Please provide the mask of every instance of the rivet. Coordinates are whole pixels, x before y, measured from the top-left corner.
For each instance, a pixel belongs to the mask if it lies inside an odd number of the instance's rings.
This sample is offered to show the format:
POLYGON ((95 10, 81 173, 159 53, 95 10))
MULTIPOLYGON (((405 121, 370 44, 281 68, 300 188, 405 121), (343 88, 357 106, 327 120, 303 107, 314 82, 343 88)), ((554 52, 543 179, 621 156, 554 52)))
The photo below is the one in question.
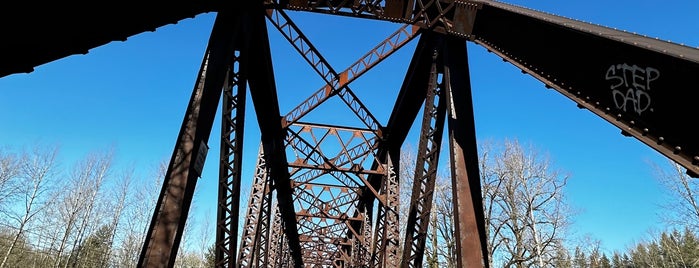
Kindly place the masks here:
POLYGON ((659 137, 658 139, 658 143, 656 144, 660 144, 659 145, 663 143, 664 141, 664 137, 659 137))
POLYGON ((675 148, 674 146, 674 150, 673 152, 674 154, 678 154, 681 150, 681 147, 680 146, 676 146, 675 148))

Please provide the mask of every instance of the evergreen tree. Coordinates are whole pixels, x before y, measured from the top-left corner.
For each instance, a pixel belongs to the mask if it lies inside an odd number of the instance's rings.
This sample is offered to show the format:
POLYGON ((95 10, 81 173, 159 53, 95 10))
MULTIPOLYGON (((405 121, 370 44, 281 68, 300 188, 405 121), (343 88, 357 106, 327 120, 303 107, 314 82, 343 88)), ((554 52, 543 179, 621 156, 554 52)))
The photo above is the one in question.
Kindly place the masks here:
POLYGON ((562 246, 559 246, 557 251, 556 258, 553 263, 553 266, 557 268, 572 268, 572 259, 571 261, 570 255, 565 248, 561 245, 562 246))
POLYGON ((683 232, 676 230, 669 232, 663 232, 656 238, 649 242, 637 244, 635 248, 629 252, 631 262, 625 264, 628 266, 619 266, 622 267, 699 267, 699 239, 696 234, 690 228, 686 228, 683 232))
POLYGON ((583 268, 587 267, 587 257, 583 251, 580 247, 576 247, 574 251, 573 267, 578 268, 583 268))
POLYGON ((205 267, 209 268, 213 268, 216 267, 215 258, 215 243, 208 247, 207 251, 204 256, 205 266, 205 267))
MULTIPOLYGON (((28 256, 31 252, 29 245, 27 245, 26 240, 24 236, 20 236, 15 243, 14 247, 11 253, 7 258, 7 263, 9 267, 24 267, 29 266, 30 260, 28 256)), ((14 238, 14 234, 7 230, 0 230, 0 252, 6 252, 9 248, 14 238)))
POLYGON ((622 266, 619 267, 622 267, 627 268, 631 268, 636 267, 632 262, 630 257, 626 254, 623 254, 622 259, 622 266))
POLYGON ((681 254, 687 258, 687 262, 694 267, 699 267, 699 234, 692 231, 690 228, 686 227, 682 236, 681 254))
POLYGON ((599 251, 595 249, 590 254, 588 258, 588 266, 586 267, 595 268, 599 268, 600 266, 600 256, 601 258, 599 251))
POLYGON ((612 256, 611 262, 611 266, 615 268, 619 268, 624 267, 623 265, 623 261, 621 256, 618 252, 614 252, 614 253, 612 256))
POLYGON ((71 254, 69 261, 71 267, 106 267, 109 259, 108 253, 109 251, 109 243, 112 232, 110 226, 106 225, 102 225, 97 231, 92 234, 75 250, 71 254))
POLYGON ((598 262, 600 268, 612 268, 612 265, 610 259, 605 255, 607 254, 602 254, 602 255, 598 262))

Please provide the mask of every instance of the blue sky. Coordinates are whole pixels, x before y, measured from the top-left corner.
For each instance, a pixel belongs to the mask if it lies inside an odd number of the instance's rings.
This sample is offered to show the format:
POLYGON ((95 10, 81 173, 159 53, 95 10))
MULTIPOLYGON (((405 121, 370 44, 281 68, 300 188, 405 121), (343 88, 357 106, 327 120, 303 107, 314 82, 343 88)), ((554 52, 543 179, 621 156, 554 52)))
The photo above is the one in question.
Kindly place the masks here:
MULTIPOLYGON (((33 73, 12 75, 0 79, 0 146, 19 147, 39 142, 60 144, 64 161, 71 162, 91 151, 114 146, 120 164, 147 173, 160 161, 169 159, 195 79, 215 14, 209 13, 131 37, 125 42, 114 42, 92 50, 86 55, 75 55, 37 67, 33 73)), ((622 137, 619 130, 587 111, 577 109, 574 103, 554 91, 545 89, 541 83, 478 46, 468 44, 477 135, 480 140, 514 138, 535 146, 550 156, 556 167, 571 174, 567 190, 571 205, 579 211, 571 229, 577 237, 587 234, 601 241, 606 250, 622 249, 645 236, 659 225, 658 208, 662 195, 649 163, 665 164, 665 158, 633 138, 622 137)), ((689 0, 653 1, 585 1, 522 0, 509 2, 552 13, 693 46, 699 46, 699 2, 689 0)), ((400 26, 391 23, 305 13, 288 12, 337 71, 344 69, 400 26)), ((386 122, 415 45, 414 41, 352 84, 352 88, 381 122, 386 122)), ((288 111, 322 85, 322 81, 274 28, 269 28, 282 111, 288 111)), ((211 148, 196 202, 201 211, 215 211, 218 142, 216 125, 209 143, 211 148)), ((251 108, 247 114, 244 181, 248 185, 260 138, 251 108)), ((325 115, 334 110, 322 110, 312 115, 325 115)))

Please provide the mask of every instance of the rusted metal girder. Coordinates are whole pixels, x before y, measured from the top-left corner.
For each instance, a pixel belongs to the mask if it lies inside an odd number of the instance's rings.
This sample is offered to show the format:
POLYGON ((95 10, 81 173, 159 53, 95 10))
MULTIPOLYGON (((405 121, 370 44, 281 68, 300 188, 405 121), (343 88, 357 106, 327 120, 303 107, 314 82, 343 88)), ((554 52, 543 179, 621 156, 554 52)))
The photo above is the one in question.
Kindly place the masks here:
POLYGON ((460 0, 319 0, 270 0, 266 3, 268 7, 330 14, 398 22, 414 25, 442 33, 463 37, 470 36, 475 16, 475 10, 479 9, 481 4, 474 1, 460 0))
POLYGON ((360 187, 367 181, 364 177, 368 174, 377 174, 386 171, 368 169, 376 159, 373 157, 378 139, 372 130, 305 123, 295 123, 289 127, 287 146, 297 158, 288 164, 299 169, 307 169, 311 171, 322 171, 318 174, 308 176, 309 172, 302 172, 298 177, 294 177, 295 206, 299 208, 296 213, 299 220, 299 228, 304 255, 304 262, 308 264, 329 265, 344 267, 366 266, 368 263, 360 263, 362 259, 354 249, 367 251, 370 247, 369 241, 360 230, 351 228, 353 222, 361 222, 367 217, 362 214, 356 215, 358 195, 364 194, 360 187), (323 151, 330 150, 330 156, 323 151))
MULTIPOLYGON (((325 81, 328 85, 324 87, 334 92, 326 97, 338 95, 369 129, 323 125, 296 122, 305 114, 325 100, 318 102, 290 122, 282 122, 288 131, 286 146, 298 158, 289 163, 293 184, 293 205, 300 208, 296 213, 296 218, 301 258, 306 265, 366 266, 369 258, 356 254, 369 252, 371 239, 364 236, 371 233, 371 226, 365 226, 355 229, 351 228, 354 222, 366 222, 369 217, 364 212, 354 217, 348 217, 356 211, 357 196, 367 194, 356 190, 367 182, 365 176, 369 174, 385 174, 385 165, 375 165, 378 169, 371 169, 371 164, 377 160, 375 156, 381 125, 349 89, 347 79, 337 74, 283 11, 268 11, 267 16, 272 22, 325 81), (329 140, 341 149, 334 155, 326 155, 322 149, 329 140), (342 131, 350 135, 341 135, 342 131)), ((269 218, 262 217, 268 209, 261 208, 254 202, 264 202, 265 198, 251 198, 249 211, 257 214, 256 222, 250 222, 243 230, 251 235, 244 236, 241 248, 241 260, 251 259, 243 263, 253 265, 266 265, 271 262, 259 262, 259 256, 266 250, 282 261, 277 263, 286 266, 291 260, 279 253, 278 247, 268 249, 256 245, 266 239, 272 243, 288 240, 288 231, 282 235, 278 230, 285 230, 286 226, 273 226, 265 231, 252 225, 268 226, 269 218)), ((406 32, 407 27, 403 27, 343 73, 345 77, 349 74, 355 79, 409 41, 416 32, 406 32)), ((387 195, 388 190, 383 190, 383 204, 389 195, 393 200, 393 209, 388 211, 390 216, 397 213, 397 191, 387 195)), ((381 221, 390 223, 383 229, 397 227, 397 216, 395 220, 381 221)), ((390 241, 397 246, 397 232, 392 232, 390 241)), ((369 187, 371 195, 379 195, 379 190, 369 187)), ((391 187, 398 185, 394 182, 391 187)))
POLYGON ((272 196, 273 186, 262 147, 260 145, 253 182, 250 193, 245 220, 243 223, 243 229, 237 267, 253 267, 266 266, 268 261, 264 257, 260 258, 260 250, 267 250, 260 244, 265 244, 268 239, 263 226, 269 226, 271 205, 273 201, 272 196))
POLYGON ((208 148, 207 144, 224 83, 232 60, 235 43, 241 20, 241 15, 230 11, 223 11, 218 14, 190 101, 178 136, 173 154, 167 169, 163 184, 138 262, 138 267, 169 267, 173 266, 196 184, 197 178, 201 175, 201 171, 208 148))
MULTIPOLYGON (((431 57, 427 57, 428 61, 420 60, 424 58, 423 54, 431 55, 428 46, 429 41, 425 37, 421 37, 417 45, 402 86, 387 125, 384 129, 383 141, 379 144, 375 157, 379 159, 387 159, 389 152, 394 157, 400 156, 400 149, 418 113, 426 95, 431 63, 431 57)), ((368 217, 364 224, 369 223, 376 223, 377 227, 385 224, 380 217, 372 218, 374 210, 374 201, 378 199, 382 203, 378 206, 385 206, 386 202, 380 198, 379 194, 371 195, 365 194, 360 196, 358 205, 359 211, 356 213, 365 213, 368 217)), ((379 175, 370 175, 362 190, 366 192, 372 189, 379 189, 383 185, 384 177, 379 175)), ((373 253, 370 260, 373 265, 378 265, 383 260, 373 253)), ((354 222, 351 228, 358 229, 367 228, 362 223, 354 222)), ((393 170, 397 174, 401 174, 398 170, 399 166, 395 165, 393 170)), ((394 263, 396 268, 400 262, 399 260, 394 263)), ((392 159, 393 162, 398 163, 399 159, 392 159)), ((371 168, 377 168, 378 164, 371 168)))
POLYGON ((432 53, 432 60, 426 97, 424 104, 423 118, 414 174, 410 205, 408 213, 406 233, 401 267, 421 267, 425 249, 425 245, 433 200, 433 196, 442 141, 442 137, 446 113, 446 102, 444 86, 448 84, 443 81, 445 68, 444 66, 442 36, 431 33, 423 35, 430 40, 432 53))
POLYGON ((297 121, 328 99, 333 96, 340 95, 342 99, 362 121, 369 128, 376 131, 380 128, 377 120, 368 111, 349 88, 349 84, 355 80, 417 36, 417 28, 409 25, 404 25, 346 69, 341 72, 337 73, 284 11, 276 10, 268 10, 267 17, 272 23, 323 79, 327 83, 286 115, 283 124, 287 126, 297 121))
POLYGON ((398 267, 400 262, 399 249, 400 237, 399 224, 400 224, 398 211, 399 207, 399 189, 397 172, 398 168, 393 163, 398 163, 398 157, 388 153, 385 158, 385 164, 382 165, 386 172, 380 183, 381 190, 379 198, 385 201, 378 204, 375 229, 370 262, 370 267, 388 267, 386 268, 398 267))
POLYGON ((272 179, 282 219, 284 232, 288 246, 288 251, 294 267, 303 267, 302 252, 299 241, 297 222, 294 210, 290 178, 284 145, 285 131, 280 123, 281 116, 279 106, 273 70, 269 41, 265 18, 265 11, 260 2, 255 2, 254 7, 250 11, 253 15, 251 26, 248 30, 252 32, 250 51, 251 55, 256 55, 255 64, 250 64, 249 81, 251 98, 257 115, 261 136, 261 140, 269 175, 272 179))
POLYGON ((243 56, 239 53, 234 54, 227 81, 223 91, 219 175, 216 234, 215 253, 215 262, 217 267, 235 267, 237 250, 241 175, 245 109, 246 89, 247 81, 245 75, 245 70, 241 70, 243 56))
MULTIPOLYGON (((386 164, 377 162, 376 145, 366 146, 359 145, 350 150, 345 142, 339 142, 344 153, 329 159, 319 148, 327 133, 322 138, 312 137, 312 143, 301 138, 298 131, 291 131, 300 118, 332 96, 338 95, 369 129, 380 139, 381 126, 348 87, 349 82, 355 79, 416 36, 414 32, 407 32, 404 26, 342 73, 338 75, 283 11, 268 12, 268 17, 278 29, 325 81, 327 85, 291 112, 284 123, 289 128, 291 136, 287 143, 302 157, 288 164, 297 171, 303 169, 322 170, 327 173, 316 172, 315 175, 305 176, 311 172, 301 174, 306 178, 310 178, 314 180, 323 175, 331 175, 345 186, 349 186, 347 173, 357 173, 366 191, 362 191, 353 196, 350 208, 355 211, 346 210, 341 218, 345 218, 352 213, 356 215, 342 225, 333 224, 320 228, 317 223, 306 218, 303 209, 297 216, 302 215, 299 219, 299 229, 315 230, 303 236, 328 239, 333 242, 333 248, 320 248, 317 241, 301 241, 304 252, 304 261, 310 264, 365 266, 370 259, 357 255, 359 251, 368 252, 370 247, 367 243, 372 240, 364 236, 371 233, 371 227, 362 225, 370 221, 369 212, 374 210, 357 206, 357 201, 368 195, 375 197, 380 196, 379 215, 375 232, 382 237, 374 239, 373 261, 393 267, 398 263, 398 253, 397 178, 388 174, 386 164), (346 162, 339 159, 346 159, 351 162, 361 156, 355 148, 365 149, 370 147, 375 149, 370 151, 373 161, 369 161, 371 167, 362 167, 361 163, 352 163, 351 167, 344 168, 333 164, 346 162), (366 178, 358 173, 364 173, 378 177, 376 185, 371 185, 366 178), (319 262, 319 256, 336 260, 334 263, 319 262), (327 237, 327 230, 331 230, 335 238, 327 237), (345 226, 345 228, 332 230, 331 227, 345 226), (335 244, 347 240, 352 241, 335 244), (326 252, 321 254, 317 251, 326 252)), ((320 127, 304 125, 301 132, 313 133, 309 129, 320 127)), ((337 219, 325 214, 323 221, 337 219)), ((330 133, 335 133, 342 128, 333 127, 330 133)), ((308 193, 309 198, 316 195, 308 193)), ((305 204, 297 204, 299 208, 305 204)), ((344 188, 348 193, 350 188, 344 188)), ((299 193, 296 198, 301 199, 299 193)))
POLYGON ((475 128, 466 43, 462 40, 450 36, 444 38, 444 86, 446 98, 448 115, 449 151, 452 183, 456 248, 457 252, 457 267, 489 267, 485 219, 483 209, 475 128))
POLYGON ((580 108, 585 108, 621 129, 623 135, 632 136, 686 168, 689 174, 695 176, 699 171, 699 142, 692 124, 676 122, 675 118, 699 113, 699 107, 694 103, 699 97, 699 92, 687 89, 687 85, 699 85, 699 50, 689 47, 643 36, 493 1, 483 1, 483 7, 478 13, 473 32, 474 41, 544 83, 547 88, 552 88, 577 103, 580 108))
MULTIPOLYGON (((286 121, 287 115, 283 124, 285 127, 294 122, 314 108, 321 104, 325 99, 337 94, 359 118, 368 128, 380 133, 381 126, 378 121, 359 100, 349 87, 348 71, 338 74, 315 47, 286 14, 283 10, 269 10, 267 16, 270 21, 321 77, 327 83, 321 89, 326 97, 320 100, 315 101, 314 95, 300 105, 304 111, 298 112, 299 116, 290 121, 286 121), (314 105, 308 105, 310 100, 314 105)), ((351 78, 355 79, 359 76, 356 75, 351 78)), ((409 41, 410 38, 406 38, 405 42, 409 41)), ((395 49, 397 49, 405 43, 403 43, 395 49)), ((383 59, 377 59, 377 63, 383 59)), ((297 114, 293 110, 291 114, 297 114)), ((404 32, 399 30, 400 34, 404 32)))

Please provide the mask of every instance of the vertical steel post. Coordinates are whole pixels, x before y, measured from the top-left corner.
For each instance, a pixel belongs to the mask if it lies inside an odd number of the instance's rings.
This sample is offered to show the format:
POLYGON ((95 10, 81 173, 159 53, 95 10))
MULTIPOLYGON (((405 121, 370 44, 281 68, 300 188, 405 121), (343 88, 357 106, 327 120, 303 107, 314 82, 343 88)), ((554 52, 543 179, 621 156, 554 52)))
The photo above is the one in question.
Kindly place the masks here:
POLYGON ((398 162, 396 157, 392 157, 393 153, 387 153, 385 159, 384 165, 385 173, 381 182, 381 194, 380 198, 386 202, 380 202, 378 206, 372 256, 372 267, 386 267, 391 268, 398 267, 400 263, 398 250, 399 244, 399 231, 398 227, 399 223, 398 207, 399 193, 398 180, 396 172, 397 170, 393 163, 398 162))
POLYGON ((425 103, 421 133, 416 161, 412 191, 406 230, 402 263, 401 267, 421 267, 424 255, 427 233, 432 206, 435 185, 446 112, 446 102, 443 78, 443 54, 441 35, 432 35, 431 41, 433 54, 429 81, 425 103))
POLYGON ((445 64, 445 76, 448 110, 448 127, 450 146, 450 155, 454 209, 455 236, 457 253, 457 267, 488 267, 487 252, 487 242, 482 200, 475 129, 467 54, 465 41, 452 37, 446 37, 444 54, 445 64))
POLYGON ((220 157, 219 173, 217 218, 215 252, 215 262, 217 267, 235 267, 236 261, 240 195, 240 186, 242 159, 244 120, 245 116, 246 82, 244 72, 240 70, 242 55, 236 54, 234 58, 223 93, 220 157))

